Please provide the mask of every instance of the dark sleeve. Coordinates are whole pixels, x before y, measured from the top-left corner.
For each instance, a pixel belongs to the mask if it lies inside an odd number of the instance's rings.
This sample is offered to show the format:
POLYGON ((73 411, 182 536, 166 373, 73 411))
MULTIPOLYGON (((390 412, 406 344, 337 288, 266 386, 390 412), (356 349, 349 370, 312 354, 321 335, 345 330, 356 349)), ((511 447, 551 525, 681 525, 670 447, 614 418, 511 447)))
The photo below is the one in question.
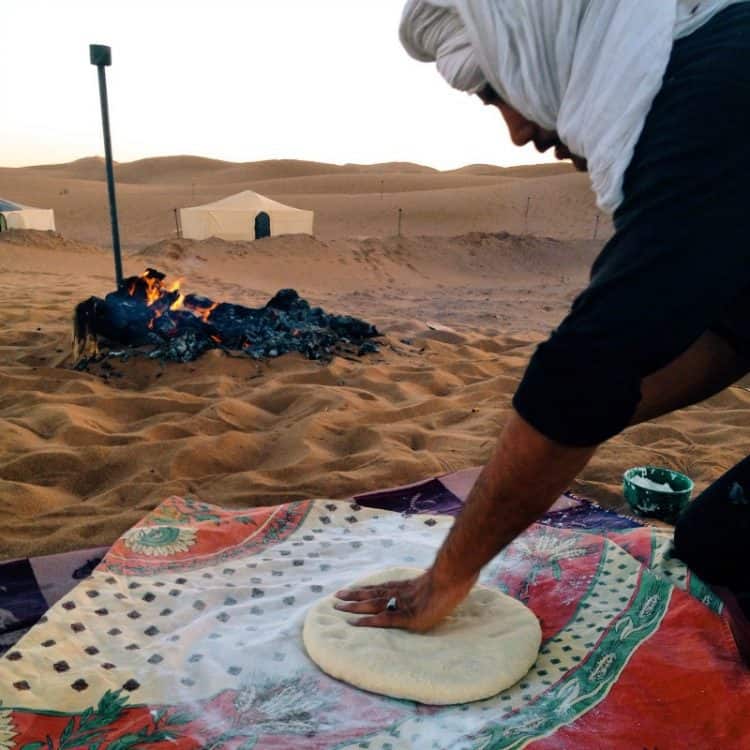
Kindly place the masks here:
POLYGON ((640 400, 640 379, 634 369, 616 353, 605 350, 593 351, 587 336, 565 331, 554 333, 549 340, 538 347, 514 396, 513 405, 519 415, 548 438, 564 445, 577 446, 591 446, 596 445, 619 433, 627 426, 640 400))
POLYGON ((589 286, 578 296, 565 320, 534 353, 512 403, 521 416, 548 438, 567 445, 584 446, 597 445, 625 429, 639 404, 641 379, 669 364, 715 323, 750 282, 750 269, 736 216, 719 231, 713 221, 683 216, 662 216, 659 221, 636 221, 616 233, 595 262, 589 286))

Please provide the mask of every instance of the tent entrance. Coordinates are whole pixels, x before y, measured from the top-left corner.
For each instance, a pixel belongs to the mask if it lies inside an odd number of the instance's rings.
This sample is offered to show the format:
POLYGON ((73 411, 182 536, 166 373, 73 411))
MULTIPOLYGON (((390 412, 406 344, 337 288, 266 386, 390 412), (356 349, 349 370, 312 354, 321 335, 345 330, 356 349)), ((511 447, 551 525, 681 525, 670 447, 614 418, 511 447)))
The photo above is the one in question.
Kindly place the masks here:
POLYGON ((2 214, 0 212, 0 232, 4 232, 8 230, 7 225, 6 217, 2 214))
POLYGON ((259 239, 271 236, 270 217, 268 213, 263 210, 256 215, 254 223, 254 233, 255 239, 259 239))

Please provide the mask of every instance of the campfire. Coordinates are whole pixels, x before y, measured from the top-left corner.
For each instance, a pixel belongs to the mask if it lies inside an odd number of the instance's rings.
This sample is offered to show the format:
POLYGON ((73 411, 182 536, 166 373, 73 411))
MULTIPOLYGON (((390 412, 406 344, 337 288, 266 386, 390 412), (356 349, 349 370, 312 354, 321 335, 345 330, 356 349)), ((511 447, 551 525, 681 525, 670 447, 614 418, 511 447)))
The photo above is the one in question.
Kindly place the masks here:
POLYGON ((376 327, 362 320, 346 315, 331 315, 319 307, 312 307, 292 289, 282 289, 262 308, 252 308, 225 302, 218 302, 196 294, 183 294, 179 282, 167 283, 165 274, 149 267, 142 275, 125 278, 119 288, 104 298, 91 297, 77 306, 74 315, 73 352, 77 365, 83 367, 94 359, 131 353, 137 349, 146 348, 148 357, 177 362, 192 361, 209 349, 216 348, 242 352, 255 359, 272 358, 288 352, 299 352, 310 359, 327 361, 337 354, 361 356, 379 350, 373 339, 380 335, 376 327))

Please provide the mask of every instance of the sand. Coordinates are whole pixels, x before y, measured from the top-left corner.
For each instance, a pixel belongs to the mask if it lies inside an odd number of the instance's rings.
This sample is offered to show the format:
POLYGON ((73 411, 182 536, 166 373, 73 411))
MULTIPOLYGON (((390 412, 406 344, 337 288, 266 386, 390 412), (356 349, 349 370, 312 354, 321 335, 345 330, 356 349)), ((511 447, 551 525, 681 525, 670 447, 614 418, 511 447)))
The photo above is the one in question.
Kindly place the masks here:
MULTIPOLYGON (((565 314, 603 243, 589 234, 596 209, 581 176, 551 167, 509 171, 479 166, 444 174, 415 165, 337 166, 290 162, 238 165, 187 158, 121 164, 122 184, 125 275, 155 267, 182 281, 182 289, 237 303, 258 306, 281 287, 294 287, 313 304, 366 318, 385 332, 380 354, 322 365, 292 354, 262 363, 214 351, 189 364, 165 364, 138 358, 80 372, 71 368, 70 320, 75 305, 91 295, 103 296, 114 288, 101 163, 94 160, 47 168, 0 169, 0 196, 56 209, 60 235, 26 232, 0 234, 0 303, 6 317, 0 340, 0 558, 44 554, 109 543, 171 493, 185 495, 232 508, 312 497, 340 498, 484 463, 490 453, 530 353, 565 314), (190 177, 197 175, 206 187, 198 203, 265 182, 278 187, 269 196, 316 211, 316 237, 290 236, 245 243, 176 240, 167 206, 189 204, 190 177), (525 234, 508 206, 534 192, 549 228, 525 234), (408 205, 415 215, 399 238, 384 217, 386 203, 408 205), (380 198, 380 182, 389 179, 392 191, 380 198)), ((690 475, 698 491, 750 452, 750 391, 741 384, 704 403, 629 430, 602 447, 573 488, 609 506, 624 509, 620 485, 625 469, 655 463, 690 475)))
MULTIPOLYGON (((136 250, 175 233, 174 208, 208 203, 243 190, 253 190, 280 202, 316 212, 315 235, 322 240, 350 237, 390 236, 397 233, 398 209, 402 209, 402 232, 407 235, 452 236, 476 231, 487 232, 505 231, 566 239, 605 238, 611 231, 610 221, 597 215, 587 176, 575 173, 569 165, 543 165, 505 169, 488 165, 474 165, 445 173, 415 164, 335 165, 283 160, 238 164, 194 157, 164 157, 117 165, 115 171, 123 247, 136 250)), ((111 245, 103 160, 91 157, 68 164, 31 168, 0 168, 0 195, 18 202, 55 209, 57 228, 65 237, 103 246, 111 245)))

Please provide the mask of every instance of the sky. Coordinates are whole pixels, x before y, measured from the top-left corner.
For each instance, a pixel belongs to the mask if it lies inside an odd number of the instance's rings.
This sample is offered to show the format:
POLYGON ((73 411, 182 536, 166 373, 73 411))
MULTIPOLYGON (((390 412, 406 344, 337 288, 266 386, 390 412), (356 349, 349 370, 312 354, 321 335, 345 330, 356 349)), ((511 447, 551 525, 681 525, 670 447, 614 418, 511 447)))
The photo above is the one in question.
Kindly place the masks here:
POLYGON ((478 162, 505 166, 552 161, 529 146, 519 148, 512 145, 499 113, 470 95, 452 90, 431 64, 414 61, 400 45, 397 28, 404 0, 48 0, 19 0, 9 5, 0 52, 4 92, 0 102, 0 167, 60 163, 104 153, 96 68, 89 63, 89 43, 111 45, 113 66, 106 69, 114 160, 124 162, 155 156, 187 154, 239 162, 273 159, 300 159, 338 164, 407 161, 447 170, 478 162))

